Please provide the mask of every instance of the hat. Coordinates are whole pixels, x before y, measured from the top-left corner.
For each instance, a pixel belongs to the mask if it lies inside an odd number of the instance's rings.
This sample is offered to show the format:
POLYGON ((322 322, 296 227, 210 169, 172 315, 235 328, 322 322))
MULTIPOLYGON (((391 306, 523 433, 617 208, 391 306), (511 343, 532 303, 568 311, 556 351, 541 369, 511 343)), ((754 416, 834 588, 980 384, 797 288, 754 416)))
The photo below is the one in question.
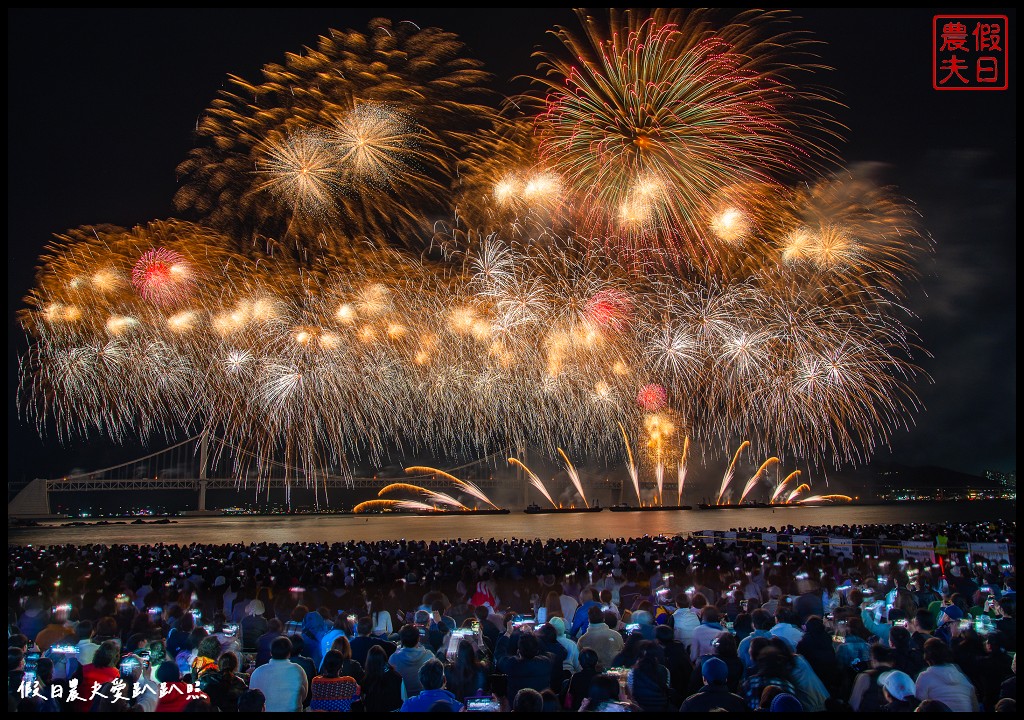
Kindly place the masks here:
POLYGON ((223 576, 217 576, 213 583, 213 587, 218 587, 222 586, 226 584, 226 578, 223 576))
POLYGON ((707 684, 721 683, 725 683, 729 675, 728 667, 725 662, 716 657, 710 657, 704 661, 701 670, 703 677, 707 684))
POLYGON ((246 613, 250 615, 263 615, 265 612, 265 608, 263 603, 259 600, 253 600, 247 605, 246 609, 246 613))
POLYGON ((949 619, 954 621, 963 619, 964 616, 961 608, 955 605, 950 605, 943 608, 941 612, 946 615, 949 619))
POLYGON ((787 693, 780 693, 773 698, 770 707, 770 712, 804 712, 803 706, 794 695, 787 693))
POLYGON ((551 618, 548 622, 555 629, 557 636, 561 637, 566 635, 566 631, 565 622, 563 618, 555 616, 551 618))
POLYGON ((908 674, 898 670, 891 670, 882 673, 878 678, 879 684, 885 688, 894 699, 898 700, 902 700, 915 695, 915 683, 908 674))

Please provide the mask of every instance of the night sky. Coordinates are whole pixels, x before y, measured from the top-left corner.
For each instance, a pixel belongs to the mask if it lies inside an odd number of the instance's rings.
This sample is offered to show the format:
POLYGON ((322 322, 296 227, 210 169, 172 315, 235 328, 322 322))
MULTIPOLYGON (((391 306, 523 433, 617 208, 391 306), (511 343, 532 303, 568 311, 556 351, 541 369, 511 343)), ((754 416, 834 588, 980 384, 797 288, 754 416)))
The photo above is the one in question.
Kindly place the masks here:
MULTIPOLYGON (((261 66, 312 44, 331 27, 364 30, 371 17, 385 17, 453 30, 496 77, 493 89, 507 94, 523 88, 508 81, 535 68, 530 55, 555 24, 577 27, 575 16, 567 9, 377 9, 317 10, 9 10, 8 159, 9 480, 59 476, 76 467, 93 469, 135 457, 140 446, 116 446, 100 438, 65 447, 19 420, 16 399, 18 357, 26 343, 14 317, 32 283, 38 255, 52 235, 80 225, 110 223, 127 227, 176 215, 172 201, 177 185, 175 168, 192 146, 195 125, 230 73, 254 80, 261 66)), ((1010 89, 1002 92, 937 92, 931 88, 932 12, 913 10, 797 10, 797 27, 814 33, 823 63, 836 69, 816 75, 816 83, 832 88, 847 107, 836 107, 833 114, 849 129, 839 151, 848 167, 867 172, 915 202, 935 243, 935 254, 922 260, 922 281, 913 287, 908 305, 920 320, 911 323, 934 358, 920 357, 918 362, 934 381, 917 386, 925 409, 914 418, 917 425, 892 437, 892 448, 878 451, 875 461, 940 466, 977 475, 989 469, 1015 472, 1015 198, 1016 120, 1015 13, 1011 10, 970 10, 1010 15, 1010 89)))

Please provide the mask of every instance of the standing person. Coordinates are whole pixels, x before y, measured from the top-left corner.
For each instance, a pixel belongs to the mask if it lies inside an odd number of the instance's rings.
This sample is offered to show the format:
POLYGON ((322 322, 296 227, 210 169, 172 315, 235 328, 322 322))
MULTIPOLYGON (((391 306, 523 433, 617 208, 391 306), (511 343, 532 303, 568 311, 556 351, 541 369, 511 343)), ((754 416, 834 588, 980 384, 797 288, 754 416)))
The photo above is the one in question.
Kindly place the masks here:
POLYGON ((292 643, 286 636, 275 638, 271 646, 271 659, 267 664, 255 669, 250 678, 250 688, 260 690, 266 698, 266 708, 268 712, 301 712, 308 689, 306 673, 301 667, 291 661, 292 643))
POLYGON ((356 707, 367 712, 391 712, 400 708, 403 702, 402 694, 403 684, 402 676, 388 664, 388 655, 381 646, 371 646, 368 651, 364 671, 364 676, 361 686, 361 699, 356 707))
POLYGON ((918 677, 915 686, 915 696, 920 701, 933 700, 941 702, 955 712, 977 712, 979 708, 975 688, 970 681, 953 662, 952 650, 939 638, 932 638, 926 641, 924 649, 924 657, 927 667, 918 677))
POLYGON ((433 657, 432 653, 420 644, 421 637, 419 628, 414 625, 405 624, 399 632, 400 647, 388 660, 388 664, 401 675, 405 687, 404 692, 406 697, 411 697, 419 693, 421 689, 418 673, 421 666, 433 657))
POLYGON ((343 669, 344 659, 341 652, 335 650, 329 650, 324 657, 321 669, 321 674, 314 677, 311 683, 311 696, 310 711, 329 711, 346 712, 351 711, 353 704, 359 700, 360 688, 355 678, 345 673, 343 669))
POLYGON ((748 705, 744 698, 728 691, 727 683, 729 671, 725 663, 717 658, 712 657, 706 659, 701 667, 703 686, 698 692, 689 696, 679 708, 679 712, 709 712, 713 710, 721 709, 730 712, 745 712, 749 710, 748 705))

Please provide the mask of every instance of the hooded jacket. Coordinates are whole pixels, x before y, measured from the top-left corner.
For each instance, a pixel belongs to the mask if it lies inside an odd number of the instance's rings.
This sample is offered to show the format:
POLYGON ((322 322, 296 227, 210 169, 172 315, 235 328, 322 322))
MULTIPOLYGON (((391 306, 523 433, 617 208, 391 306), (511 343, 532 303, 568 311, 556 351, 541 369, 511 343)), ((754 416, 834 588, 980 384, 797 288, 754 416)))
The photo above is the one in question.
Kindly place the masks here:
POLYGON ((305 615, 302 624, 302 637, 305 644, 305 649, 310 657, 313 661, 315 667, 318 669, 322 661, 323 654, 321 645, 321 641, 328 631, 325 621, 319 612, 310 612, 305 615))

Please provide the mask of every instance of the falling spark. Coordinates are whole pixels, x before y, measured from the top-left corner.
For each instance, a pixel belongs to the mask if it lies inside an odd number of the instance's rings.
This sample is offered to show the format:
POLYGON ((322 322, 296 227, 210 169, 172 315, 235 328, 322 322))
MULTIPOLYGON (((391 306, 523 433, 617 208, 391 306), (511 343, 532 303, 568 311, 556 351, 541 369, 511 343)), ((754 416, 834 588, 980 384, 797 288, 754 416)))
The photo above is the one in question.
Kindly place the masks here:
POLYGON ((743 441, 735 453, 729 466, 724 474, 718 498, 716 504, 720 504, 723 496, 727 488, 733 477, 735 465, 741 452, 750 445, 750 441, 743 441))
POLYGON ((642 506, 642 501, 640 492, 638 472, 631 449, 627 434, 621 422, 618 424, 621 431, 627 452, 628 461, 627 470, 632 481, 638 500, 642 506))
POLYGON ((780 462, 778 457, 770 457, 760 466, 756 472, 750 479, 745 486, 738 503, 742 503, 751 490, 758 484, 770 465, 780 462))
POLYGON ((539 477, 531 470, 516 458, 508 458, 508 462, 516 465, 523 469, 528 474, 531 484, 551 503, 552 507, 557 508, 558 506, 552 498, 548 491, 539 477))
POLYGON ((571 462, 562 448, 558 448, 557 450, 564 460, 566 464, 567 472, 571 481, 583 500, 586 507, 589 508, 589 504, 587 501, 578 472, 571 462))
POLYGON ((690 441, 689 435, 684 438, 684 443, 677 471, 677 504, 682 506, 682 497, 684 485, 687 473, 687 465, 690 441))
POLYGON ((802 471, 796 470, 785 477, 778 485, 775 489, 770 499, 769 503, 774 503, 781 494, 788 483, 793 479, 800 475, 802 471))

